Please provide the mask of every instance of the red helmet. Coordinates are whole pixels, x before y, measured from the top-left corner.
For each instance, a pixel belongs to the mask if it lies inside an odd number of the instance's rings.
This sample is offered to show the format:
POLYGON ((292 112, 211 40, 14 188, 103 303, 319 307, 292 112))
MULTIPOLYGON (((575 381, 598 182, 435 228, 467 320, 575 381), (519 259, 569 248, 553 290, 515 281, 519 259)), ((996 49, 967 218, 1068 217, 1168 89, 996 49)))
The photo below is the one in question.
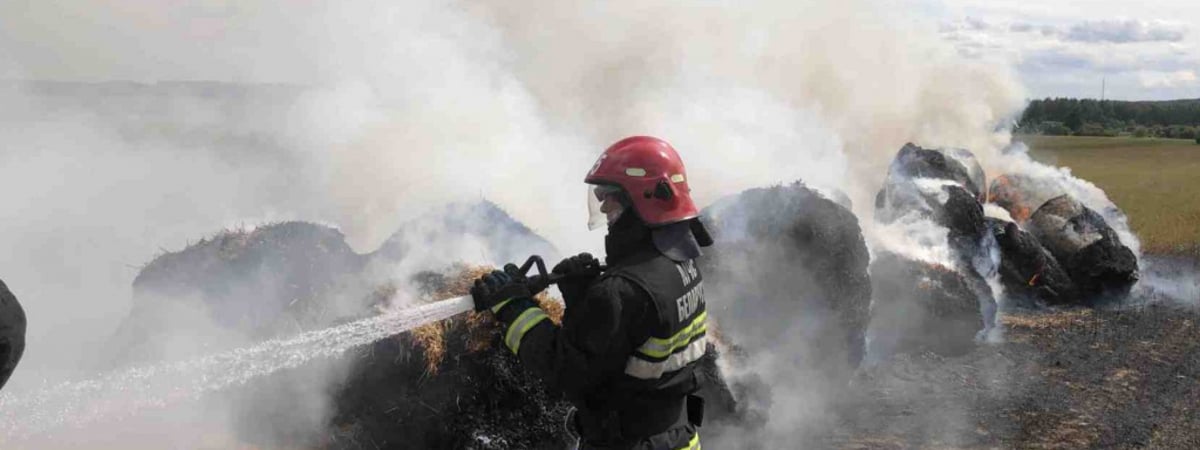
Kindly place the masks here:
POLYGON ((685 169, 682 161, 675 149, 664 140, 647 136, 634 136, 620 140, 604 151, 586 176, 585 183, 620 186, 629 197, 638 216, 649 226, 659 226, 679 222, 697 217, 698 211, 691 198, 685 169))

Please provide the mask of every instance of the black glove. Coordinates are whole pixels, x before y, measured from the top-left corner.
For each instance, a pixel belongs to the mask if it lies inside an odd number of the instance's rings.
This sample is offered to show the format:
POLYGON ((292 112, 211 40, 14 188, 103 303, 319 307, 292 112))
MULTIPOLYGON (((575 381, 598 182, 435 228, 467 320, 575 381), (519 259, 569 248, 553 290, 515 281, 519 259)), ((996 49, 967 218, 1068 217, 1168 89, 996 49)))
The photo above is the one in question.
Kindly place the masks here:
POLYGON ((583 296, 587 288, 600 273, 600 262, 587 252, 564 259, 553 268, 551 272, 562 276, 558 284, 560 290, 563 294, 565 303, 571 304, 583 296))
POLYGON ((556 265, 552 270, 553 273, 561 275, 566 279, 593 278, 600 274, 600 262, 590 254, 585 252, 565 259, 556 265))
POLYGON ((512 264, 505 265, 505 271, 495 270, 477 279, 470 291, 474 301, 475 311, 489 310, 501 303, 514 298, 529 298, 533 295, 528 286, 524 276, 520 274, 516 266, 512 264))

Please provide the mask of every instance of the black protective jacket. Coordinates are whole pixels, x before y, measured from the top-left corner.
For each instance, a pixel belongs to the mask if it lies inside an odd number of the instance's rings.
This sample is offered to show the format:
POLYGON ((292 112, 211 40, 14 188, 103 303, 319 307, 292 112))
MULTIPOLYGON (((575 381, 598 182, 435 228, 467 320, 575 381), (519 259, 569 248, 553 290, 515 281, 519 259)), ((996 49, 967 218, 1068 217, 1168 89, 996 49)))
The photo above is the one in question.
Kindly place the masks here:
POLYGON ((567 307, 561 326, 554 325, 530 299, 515 299, 498 312, 497 317, 506 324, 505 343, 518 357, 524 366, 561 393, 578 409, 574 424, 582 438, 584 448, 634 448, 657 449, 698 448, 698 413, 702 406, 692 394, 702 383, 694 367, 705 351, 706 313, 701 276, 693 260, 675 262, 660 253, 652 244, 648 230, 637 220, 619 220, 611 229, 606 241, 608 271, 596 278, 559 283, 567 307))

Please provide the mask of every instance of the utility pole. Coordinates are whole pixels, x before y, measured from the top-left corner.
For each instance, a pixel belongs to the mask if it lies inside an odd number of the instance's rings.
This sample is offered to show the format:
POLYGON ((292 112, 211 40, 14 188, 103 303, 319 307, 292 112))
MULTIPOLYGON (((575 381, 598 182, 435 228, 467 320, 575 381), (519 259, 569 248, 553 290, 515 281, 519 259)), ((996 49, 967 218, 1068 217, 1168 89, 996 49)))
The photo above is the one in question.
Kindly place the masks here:
POLYGON ((1106 77, 1102 77, 1102 89, 1100 99, 1102 103, 1105 99, 1106 91, 1106 77))

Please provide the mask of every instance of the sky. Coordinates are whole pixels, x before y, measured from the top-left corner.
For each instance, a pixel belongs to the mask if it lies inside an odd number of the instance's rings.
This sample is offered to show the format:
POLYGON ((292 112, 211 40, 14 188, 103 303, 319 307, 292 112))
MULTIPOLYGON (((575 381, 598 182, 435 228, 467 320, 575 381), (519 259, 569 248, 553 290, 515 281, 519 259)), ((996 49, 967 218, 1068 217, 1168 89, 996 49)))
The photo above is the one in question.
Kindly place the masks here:
POLYGON ((936 27, 940 37, 953 45, 960 54, 968 58, 999 61, 1013 66, 1031 98, 1056 97, 1101 97, 1124 100, 1153 100, 1200 97, 1200 2, 1192 0, 1154 0, 1142 1, 1082 0, 1033 2, 1012 0, 915 0, 905 5, 930 26, 936 27))
MULTIPOLYGON (((304 8, 274 8, 271 2, 243 3, 211 0, 152 2, 141 0, 94 0, 87 8, 71 7, 76 13, 62 14, 63 8, 45 7, 48 2, 0 1, 0 78, 31 78, 69 80, 132 80, 139 81, 210 79, 237 82, 317 82, 340 70, 335 66, 363 63, 359 61, 336 61, 322 67, 299 66, 295 61, 304 61, 305 47, 286 43, 323 39, 321 22, 330 19, 321 15, 320 2, 306 2, 304 8), (163 63, 150 68, 141 62, 148 58, 163 63), (129 50, 122 52, 88 51, 92 48, 129 50), (271 21, 285 10, 289 20, 271 21), (136 21, 140 26, 115 26, 136 21)), ((1200 98, 1200 2, 1189 0, 1151 0, 1135 2, 1108 0, 1054 0, 1038 2, 1011 0, 903 0, 882 3, 953 45, 963 56, 1013 65, 1031 98, 1064 96, 1139 99, 1200 98)))

